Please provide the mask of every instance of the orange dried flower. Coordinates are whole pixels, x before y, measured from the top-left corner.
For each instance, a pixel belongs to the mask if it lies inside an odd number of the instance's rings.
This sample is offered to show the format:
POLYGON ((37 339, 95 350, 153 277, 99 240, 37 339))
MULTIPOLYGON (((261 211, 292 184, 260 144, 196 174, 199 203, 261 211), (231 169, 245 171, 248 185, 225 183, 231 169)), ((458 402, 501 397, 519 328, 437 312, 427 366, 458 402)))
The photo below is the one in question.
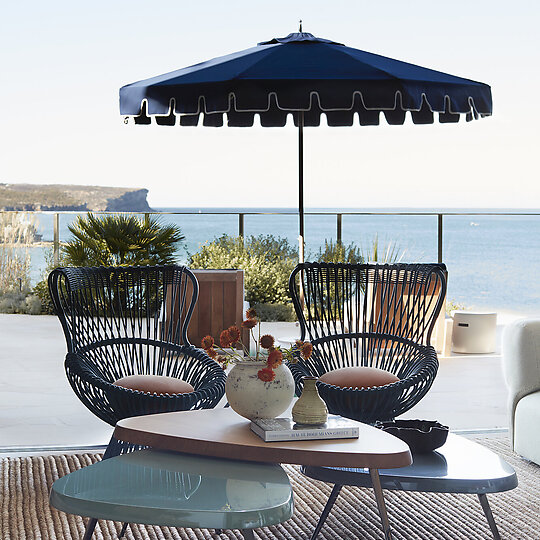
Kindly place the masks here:
POLYGON ((229 363, 229 359, 225 356, 221 355, 218 355, 215 359, 222 367, 225 370, 227 367, 229 363))
POLYGON ((242 322, 241 326, 244 328, 252 329, 253 328, 257 325, 257 320, 255 319, 247 319, 242 322))
POLYGON ((257 374, 258 378, 263 381, 266 382, 271 382, 275 379, 275 375, 274 371, 270 368, 264 368, 260 370, 259 370, 257 374))
POLYGON ((304 342, 298 339, 295 342, 296 347, 299 349, 301 349, 304 343, 304 342))
POLYGON ((228 330, 223 330, 220 335, 220 346, 223 348, 227 348, 231 346, 232 345, 231 338, 230 334, 228 330))
POLYGON ((214 340, 212 336, 208 335, 204 337, 203 337, 201 341, 201 345, 204 350, 207 350, 213 347, 214 344, 214 340))
POLYGON ((304 359, 309 359, 313 351, 313 347, 311 343, 310 342, 306 342, 302 344, 301 349, 301 354, 304 359))
POLYGON ((274 346, 274 337, 271 335, 265 334, 267 335, 263 335, 260 339, 260 345, 262 348, 269 349, 274 346))
POLYGON ((257 313, 255 309, 251 307, 246 311, 246 318, 248 319, 252 319, 257 317, 257 313))
POLYGON ((212 347, 206 349, 206 352, 210 358, 216 359, 218 355, 217 351, 212 347))
POLYGON ((268 367, 272 369, 281 365, 283 359, 283 355, 281 351, 278 349, 272 349, 268 357, 267 362, 268 367))
POLYGON ((236 326, 230 326, 227 331, 229 335, 230 339, 232 345, 239 341, 241 337, 240 329, 236 326))

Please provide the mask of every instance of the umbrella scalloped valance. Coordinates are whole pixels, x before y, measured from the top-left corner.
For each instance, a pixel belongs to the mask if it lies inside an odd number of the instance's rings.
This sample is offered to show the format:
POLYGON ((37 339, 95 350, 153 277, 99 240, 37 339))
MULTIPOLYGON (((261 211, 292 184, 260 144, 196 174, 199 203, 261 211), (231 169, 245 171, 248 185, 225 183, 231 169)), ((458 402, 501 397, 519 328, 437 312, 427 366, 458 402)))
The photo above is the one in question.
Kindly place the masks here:
MULTIPOLYGON (((203 116, 202 126, 224 126, 224 114, 228 126, 247 127, 254 125, 255 115, 259 115, 261 125, 267 127, 285 126, 289 114, 303 112, 303 126, 319 126, 324 113, 328 126, 352 126, 357 118, 360 125, 378 125, 382 112, 388 124, 404 124, 407 110, 415 124, 432 124, 436 112, 441 123, 457 122, 462 114, 469 120, 492 115, 491 89, 488 85, 348 47, 332 41, 315 37, 308 33, 301 32, 262 43, 255 47, 125 86, 120 89, 120 114, 135 117, 136 124, 150 124, 152 115, 159 125, 197 126, 203 116)), ((298 124, 298 114, 293 114, 294 122, 298 124)))

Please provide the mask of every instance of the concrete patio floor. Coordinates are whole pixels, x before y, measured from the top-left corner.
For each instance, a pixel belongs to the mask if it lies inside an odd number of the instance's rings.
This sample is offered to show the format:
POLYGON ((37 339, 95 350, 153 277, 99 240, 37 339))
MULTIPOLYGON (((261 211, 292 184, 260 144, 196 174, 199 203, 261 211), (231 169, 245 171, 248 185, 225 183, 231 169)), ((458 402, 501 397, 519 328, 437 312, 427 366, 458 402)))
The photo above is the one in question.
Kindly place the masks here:
MULTIPOLYGON (((24 448, 82 448, 106 445, 111 435, 112 428, 91 414, 76 398, 65 377, 63 364, 66 348, 60 324, 56 316, 0 315, 0 369, 2 374, 0 382, 0 453, 20 452, 24 448)), ((500 352, 488 355, 454 355, 439 358, 440 368, 436 381, 427 396, 403 417, 439 420, 455 431, 503 431, 508 425, 506 404, 507 392, 502 375, 500 352)), ((272 333, 276 338, 298 335, 298 328, 292 323, 264 323, 264 332, 272 333)), ((502 323, 498 329, 498 351, 500 351, 502 323)), ((505 317, 501 322, 508 323, 512 318, 505 317)))

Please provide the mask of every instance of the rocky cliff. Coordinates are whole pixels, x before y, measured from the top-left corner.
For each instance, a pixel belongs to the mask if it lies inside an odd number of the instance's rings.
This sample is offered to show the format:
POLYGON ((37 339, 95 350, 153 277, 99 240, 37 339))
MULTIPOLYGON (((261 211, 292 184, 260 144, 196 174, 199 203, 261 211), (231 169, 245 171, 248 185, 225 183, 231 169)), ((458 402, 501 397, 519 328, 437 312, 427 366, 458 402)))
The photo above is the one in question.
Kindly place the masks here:
POLYGON ((117 211, 140 212, 151 211, 147 201, 148 190, 144 189, 92 186, 23 184, 0 184, 0 210, 33 211, 117 211))

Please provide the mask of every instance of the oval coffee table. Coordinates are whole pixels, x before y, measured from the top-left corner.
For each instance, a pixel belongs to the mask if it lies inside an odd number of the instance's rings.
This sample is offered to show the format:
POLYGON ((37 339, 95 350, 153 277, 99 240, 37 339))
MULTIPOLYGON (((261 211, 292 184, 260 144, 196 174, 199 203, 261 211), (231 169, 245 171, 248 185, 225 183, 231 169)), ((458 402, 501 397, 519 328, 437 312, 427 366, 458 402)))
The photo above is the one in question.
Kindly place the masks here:
MULTIPOLYGON (((158 449, 220 458, 272 463, 284 463, 317 466, 367 467, 380 515, 385 540, 392 538, 378 472, 379 469, 388 469, 410 465, 412 460, 409 448, 404 442, 391 435, 366 424, 357 423, 360 434, 358 439, 344 439, 265 442, 251 431, 249 421, 239 416, 231 408, 185 411, 135 417, 122 420, 117 423, 106 456, 123 451, 122 445, 139 445, 158 449)), ((93 528, 92 520, 86 530, 93 528)))
MULTIPOLYGON (((279 467, 279 463, 321 466, 367 467, 376 498, 385 538, 392 539, 377 469, 410 466, 412 459, 408 446, 402 441, 389 434, 365 424, 357 423, 360 434, 359 439, 344 439, 265 442, 251 431, 249 421, 239 416, 230 408, 165 413, 128 418, 117 422, 113 436, 102 461, 73 473, 56 481, 51 492, 51 504, 61 510, 91 517, 86 528, 84 540, 90 540, 98 518, 150 524, 165 524, 173 522, 179 526, 213 527, 224 520, 227 524, 223 528, 242 528, 245 538, 254 538, 252 529, 280 517, 284 517, 291 508, 282 487, 277 509, 266 500, 262 521, 251 521, 233 512, 222 514, 216 501, 216 516, 212 517, 212 512, 208 505, 200 507, 197 498, 189 497, 183 502, 184 482, 157 481, 155 489, 146 480, 166 478, 170 469, 185 473, 191 470, 206 478, 206 470, 202 462, 193 467, 194 460, 212 459, 224 480, 235 479, 234 472, 238 467, 250 470, 249 479, 253 481, 255 490, 260 495, 261 489, 256 487, 269 475, 268 467, 279 467), (159 466, 163 450, 170 451, 168 468, 159 466), (136 447, 149 447, 149 450, 131 452, 136 447), (143 468, 136 472, 133 460, 137 461, 143 468), (196 521, 190 519, 196 515, 202 518, 196 521), (145 472, 148 465, 152 473, 145 472), (90 487, 80 488, 78 484, 90 487)), ((245 502, 250 508, 258 502, 256 497, 245 502)))
POLYGON ((160 449, 223 458, 262 462, 328 466, 365 467, 372 469, 403 467, 411 464, 412 460, 409 448, 406 443, 387 433, 366 424, 352 421, 359 427, 359 439, 298 440, 292 441, 265 442, 250 430, 250 421, 240 416, 230 408, 173 412, 134 417, 121 420, 117 423, 113 435, 114 439, 125 442, 160 449))
MULTIPOLYGON (((518 486, 518 480, 514 469, 494 452, 466 438, 450 433, 445 445, 433 452, 422 454, 413 454, 413 465, 399 469, 378 470, 382 489, 409 491, 477 494, 495 540, 500 538, 487 498, 486 494, 510 490, 518 486)), ((363 468, 348 468, 304 466, 301 471, 308 477, 334 484, 334 487, 313 534, 311 540, 315 539, 326 519, 343 485, 350 485, 362 487, 372 487, 369 471, 363 468)))
MULTIPOLYGON (((227 529, 242 529, 245 538, 254 538, 252 528, 274 525, 290 518, 293 513, 293 492, 287 475, 280 465, 220 459, 147 449, 127 453, 101 461, 68 474, 55 481, 50 494, 50 505, 61 511, 93 518, 92 523, 97 519, 106 519, 125 522, 119 537, 124 535, 127 523, 180 527, 227 529)), ((87 531, 84 538, 90 538, 93 528, 87 531)))

